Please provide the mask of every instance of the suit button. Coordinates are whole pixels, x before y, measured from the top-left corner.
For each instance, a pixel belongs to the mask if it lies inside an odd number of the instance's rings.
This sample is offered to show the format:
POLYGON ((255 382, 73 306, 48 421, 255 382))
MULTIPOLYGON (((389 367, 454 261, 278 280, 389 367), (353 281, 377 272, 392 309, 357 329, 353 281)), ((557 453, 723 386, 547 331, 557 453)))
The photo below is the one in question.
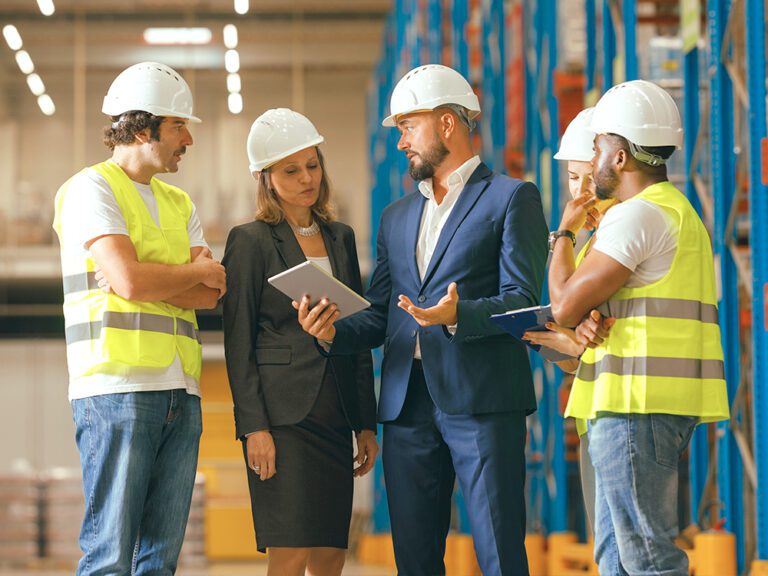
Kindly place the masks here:
POLYGON ((411 337, 416 337, 417 333, 417 331, 415 330, 413 330, 411 335, 413 336, 411 337))
POLYGON ((424 295, 420 295, 418 298, 418 302, 421 303, 422 303, 426 301, 426 297, 424 295))

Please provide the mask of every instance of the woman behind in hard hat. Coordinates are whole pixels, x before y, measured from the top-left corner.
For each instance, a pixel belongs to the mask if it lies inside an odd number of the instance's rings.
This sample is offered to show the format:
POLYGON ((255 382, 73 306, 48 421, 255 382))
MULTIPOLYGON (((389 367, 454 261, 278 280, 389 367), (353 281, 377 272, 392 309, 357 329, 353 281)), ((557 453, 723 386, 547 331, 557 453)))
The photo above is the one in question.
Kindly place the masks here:
MULTIPOLYGON (((571 198, 595 196, 595 188, 592 176, 592 159, 594 155, 593 142, 595 134, 589 128, 594 108, 584 109, 571 121, 562 137, 560 147, 554 158, 567 162, 568 184, 571 198)), ((575 330, 553 323, 547 323, 548 332, 534 331, 525 333, 522 339, 548 347, 577 358, 583 353, 586 347, 578 341, 575 330)), ((586 421, 576 419, 576 425, 580 440, 579 463, 583 496, 587 519, 588 533, 593 534, 595 493, 594 482, 594 471, 588 454, 588 439, 586 435, 586 421)), ((588 211, 584 229, 595 230, 603 213, 613 204, 613 200, 607 200, 588 211)), ((578 359, 555 362, 563 371, 573 374, 578 367, 578 359)), ((576 258, 575 267, 581 263, 591 247, 594 235, 586 241, 576 258)), ((552 233, 550 237, 550 244, 558 238, 557 233, 552 233)))
POLYGON ((310 259, 357 292, 363 292, 353 230, 349 226, 333 220, 328 179, 319 145, 324 141, 311 122, 301 114, 288 109, 272 109, 264 113, 252 124, 247 143, 250 169, 256 180, 256 220, 234 228, 229 235, 223 261, 231 268, 223 312, 227 368, 233 397, 237 438, 243 441, 258 550, 269 550, 269 575, 285 576, 309 574, 340 575, 345 559, 352 506, 353 478, 370 472, 378 452, 371 352, 329 359, 320 355, 313 338, 302 330, 289 298, 270 285, 266 279, 310 259), (353 460, 353 430, 358 446, 353 460))
MULTIPOLYGON (((686 197, 669 182, 665 162, 682 145, 681 114, 670 94, 651 82, 636 80, 613 87, 597 103, 589 128, 595 132, 593 170, 597 198, 617 200, 602 220, 591 250, 576 269, 572 242, 557 238, 548 275, 554 319, 567 326, 588 323, 595 307, 616 320, 609 334, 592 338, 580 361, 565 415, 588 420, 589 450, 596 475, 595 556, 601 574, 657 574, 687 576, 688 556, 673 543, 679 529, 677 512, 678 464, 697 424, 728 419, 729 410, 718 321, 714 266, 710 239, 704 225, 686 197)), ((594 199, 577 198, 567 203, 559 228, 574 233, 582 227, 594 199)))

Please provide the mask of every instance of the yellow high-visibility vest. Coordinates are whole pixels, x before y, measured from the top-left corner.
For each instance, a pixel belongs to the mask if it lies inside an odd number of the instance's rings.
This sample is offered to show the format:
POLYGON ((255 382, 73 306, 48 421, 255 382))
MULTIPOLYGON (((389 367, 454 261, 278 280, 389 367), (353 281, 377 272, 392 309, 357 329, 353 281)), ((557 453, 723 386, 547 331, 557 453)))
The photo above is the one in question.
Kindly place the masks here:
MULTIPOLYGON (((575 258, 575 267, 577 268, 582 263, 586 256, 594 239, 594 233, 585 243, 575 258)), ((575 418, 576 431, 579 437, 584 436, 588 430, 587 419, 575 418)), ((570 394, 574 393, 572 388, 570 394)))
MULTIPOLYGON (((113 293, 107 294, 100 290, 95 279, 95 262, 91 256, 72 258, 73 251, 65 249, 61 226, 61 210, 72 179, 62 185, 56 195, 54 227, 61 243, 67 354, 70 377, 75 378, 101 373, 120 375, 132 367, 166 368, 172 364, 178 352, 185 373, 199 380, 201 368, 201 343, 195 312, 162 302, 140 302, 127 300, 113 293)), ((157 226, 133 183, 115 162, 109 160, 90 167, 103 176, 113 191, 126 223, 130 238, 136 250, 138 261, 177 265, 190 262, 190 249, 187 225, 192 212, 192 204, 187 194, 178 188, 153 178, 150 185, 156 199, 162 228, 157 226)))
POLYGON ((636 288, 621 288, 599 309, 603 315, 616 318, 616 322, 603 344, 583 354, 566 410, 566 416, 592 420, 601 412, 624 413, 660 413, 698 417, 702 423, 730 418, 719 329, 713 259, 709 237, 700 219, 686 198, 669 181, 650 186, 629 201, 646 200, 660 206, 677 225, 677 249, 668 273, 656 282, 636 288))

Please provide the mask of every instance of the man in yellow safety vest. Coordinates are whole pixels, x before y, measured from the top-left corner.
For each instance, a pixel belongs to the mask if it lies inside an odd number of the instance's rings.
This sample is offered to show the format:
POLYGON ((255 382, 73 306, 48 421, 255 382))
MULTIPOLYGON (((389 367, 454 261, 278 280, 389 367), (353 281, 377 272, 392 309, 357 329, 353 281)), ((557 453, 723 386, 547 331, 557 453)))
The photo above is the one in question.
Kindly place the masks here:
POLYGON ((183 538, 195 479, 201 423, 200 397, 201 343, 194 309, 214 307, 225 289, 225 269, 211 257, 192 201, 184 191, 154 178, 157 173, 176 172, 182 156, 193 141, 186 124, 200 120, 192 115, 192 93, 183 78, 164 64, 145 62, 127 68, 112 82, 101 109, 112 121, 105 129, 104 142, 113 152, 111 159, 84 169, 64 183, 56 195, 54 229, 60 239, 70 398, 82 468, 86 509, 80 536, 81 558, 76 574, 91 576, 113 574, 174 574, 183 538))
POLYGON ((668 181, 665 162, 683 142, 680 115, 673 98, 654 83, 638 80, 612 87, 596 105, 590 128, 595 133, 593 171, 598 199, 615 198, 618 202, 603 217, 592 248, 577 270, 574 266, 573 241, 595 199, 581 195, 567 204, 558 230, 553 233, 553 254, 548 283, 556 321, 567 326, 579 325, 577 332, 589 346, 582 356, 565 415, 589 420, 589 451, 596 472, 595 555, 601 574, 658 574, 684 576, 688 574, 687 556, 672 542, 678 531, 677 514, 678 462, 697 424, 727 419, 729 415, 718 320, 713 258, 708 233, 686 197, 668 181), (603 330, 607 318, 616 319, 610 333, 603 330))

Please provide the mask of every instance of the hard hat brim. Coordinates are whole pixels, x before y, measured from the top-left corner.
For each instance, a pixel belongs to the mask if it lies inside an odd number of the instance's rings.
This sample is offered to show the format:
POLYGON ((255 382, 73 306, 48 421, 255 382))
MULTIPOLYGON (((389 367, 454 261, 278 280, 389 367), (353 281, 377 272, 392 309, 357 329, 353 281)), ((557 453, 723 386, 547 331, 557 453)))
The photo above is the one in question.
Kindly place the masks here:
POLYGON ((303 143, 299 146, 294 147, 288 150, 283 152, 279 155, 265 160, 261 162, 251 163, 249 166, 251 173, 256 172, 261 172, 265 170, 291 155, 308 148, 314 147, 324 142, 324 138, 320 136, 307 143, 303 143))

